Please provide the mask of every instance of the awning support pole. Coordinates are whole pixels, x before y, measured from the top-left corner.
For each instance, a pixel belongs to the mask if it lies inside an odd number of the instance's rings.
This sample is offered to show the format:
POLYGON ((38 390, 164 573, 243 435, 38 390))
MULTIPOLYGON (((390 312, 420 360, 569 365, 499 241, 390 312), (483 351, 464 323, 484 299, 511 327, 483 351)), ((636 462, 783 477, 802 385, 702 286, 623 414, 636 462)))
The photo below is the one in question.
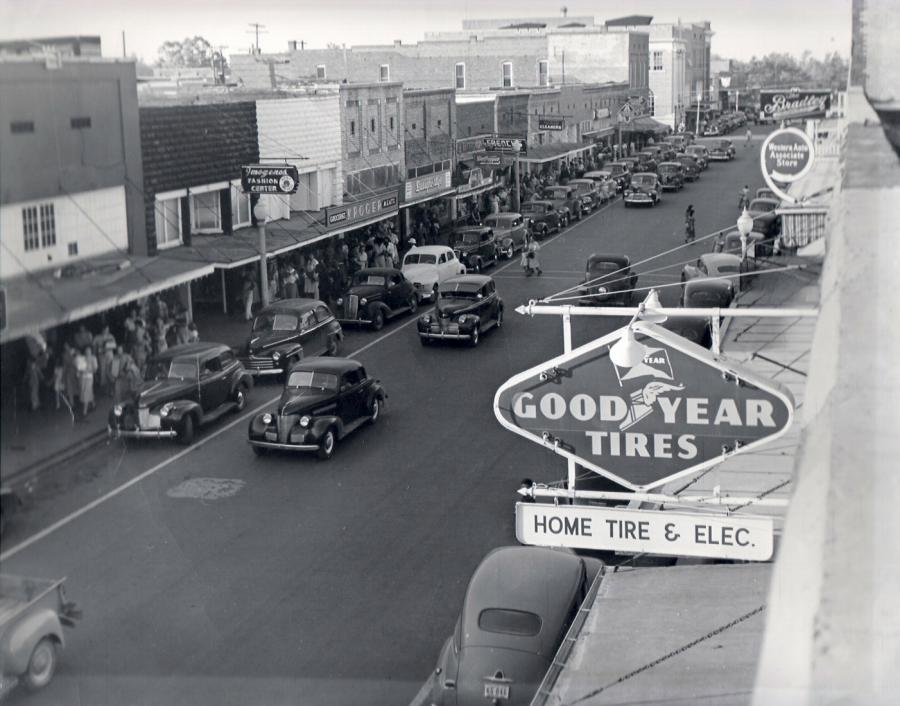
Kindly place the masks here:
POLYGON ((220 269, 221 277, 221 286, 222 296, 223 314, 228 314, 227 300, 226 287, 226 280, 225 269, 220 269))
MULTIPOLYGON (((564 353, 570 353, 573 347, 572 342, 571 313, 571 307, 567 305, 565 313, 562 316, 563 325, 564 353)), ((569 503, 574 505, 576 498, 576 486, 577 466, 575 460, 571 458, 567 458, 567 467, 569 498, 569 503)))

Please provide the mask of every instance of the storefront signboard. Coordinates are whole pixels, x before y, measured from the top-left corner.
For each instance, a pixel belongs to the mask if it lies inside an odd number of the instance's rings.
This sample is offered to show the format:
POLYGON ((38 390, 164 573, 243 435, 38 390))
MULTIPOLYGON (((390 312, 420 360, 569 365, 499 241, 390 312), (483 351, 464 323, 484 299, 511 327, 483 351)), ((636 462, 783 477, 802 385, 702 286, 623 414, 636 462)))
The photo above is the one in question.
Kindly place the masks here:
POLYGON ((380 216, 386 217, 398 212, 398 204, 399 192, 395 190, 348 204, 326 207, 326 226, 328 230, 344 228, 350 225, 380 216))
POLYGON ((565 122, 564 118, 550 117, 544 117, 542 116, 538 118, 538 130, 557 131, 562 131, 565 127, 565 122))
POLYGON ((421 199, 430 195, 439 193, 451 187, 451 172, 446 170, 408 180, 405 182, 404 201, 408 201, 421 199))
POLYGON ((517 153, 521 156, 527 155, 527 141, 524 137, 492 135, 482 138, 483 142, 483 149, 488 152, 495 152, 513 154, 517 153))
POLYGON ((647 490, 712 466, 733 455, 753 449, 784 434, 793 420, 793 400, 788 390, 659 326, 640 321, 633 325, 634 336, 643 348, 641 361, 629 368, 614 365, 608 351, 625 334, 625 327, 512 377, 497 390, 493 411, 502 426, 632 490, 647 490))
POLYGON ((794 88, 792 89, 760 89, 760 109, 763 118, 773 120, 806 119, 820 117, 825 117, 831 105, 831 90, 809 90, 794 88))
POLYGON ((815 149, 812 139, 802 130, 791 126, 774 131, 765 140, 760 151, 760 163, 763 176, 767 184, 781 199, 790 203, 796 203, 796 199, 781 188, 779 184, 789 184, 802 178, 811 171, 815 158, 815 149))
POLYGON ((476 165, 480 167, 497 168, 501 166, 503 158, 501 154, 496 153, 492 154, 488 153, 476 153, 474 156, 476 165))
POLYGON ((241 167, 241 182, 243 192, 253 194, 293 194, 298 190, 299 180, 298 170, 295 166, 287 165, 250 165, 241 167))

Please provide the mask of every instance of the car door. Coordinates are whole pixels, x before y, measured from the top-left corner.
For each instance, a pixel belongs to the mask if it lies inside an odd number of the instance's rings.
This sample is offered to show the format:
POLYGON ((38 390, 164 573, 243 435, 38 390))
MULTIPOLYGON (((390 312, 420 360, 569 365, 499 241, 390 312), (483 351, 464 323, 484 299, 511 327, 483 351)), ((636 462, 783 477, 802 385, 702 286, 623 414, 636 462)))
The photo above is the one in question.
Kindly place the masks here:
POLYGON ((311 309, 302 313, 299 318, 299 324, 300 338, 303 349, 304 356, 315 356, 322 355, 325 351, 327 346, 327 342, 325 334, 325 326, 318 322, 313 310, 311 309))
POLYGON ((495 262, 497 258, 497 255, 494 241, 493 230, 483 230, 480 235, 480 248, 483 260, 486 262, 495 262))
POLYGON ((345 425, 349 425, 363 415, 363 402, 362 395, 364 391, 361 382, 364 378, 360 374, 361 370, 353 369, 344 372, 341 379, 338 406, 338 414, 345 425))
POLYGON ((208 414, 214 411, 227 400, 229 390, 227 374, 223 367, 220 355, 216 352, 208 355, 201 360, 199 385, 200 393, 200 403, 204 414, 208 414))
POLYGON ((400 273, 391 273, 387 278, 387 282, 385 292, 385 301, 392 311, 396 310, 407 305, 410 297, 406 287, 404 287, 405 280, 400 273))

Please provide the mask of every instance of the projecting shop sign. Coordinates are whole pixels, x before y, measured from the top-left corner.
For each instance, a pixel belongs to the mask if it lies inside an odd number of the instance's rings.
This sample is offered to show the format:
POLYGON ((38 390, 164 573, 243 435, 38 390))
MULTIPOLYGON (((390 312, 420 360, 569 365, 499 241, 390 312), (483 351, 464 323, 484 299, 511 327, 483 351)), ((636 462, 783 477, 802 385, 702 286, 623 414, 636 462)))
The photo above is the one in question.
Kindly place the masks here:
POLYGON ((326 229, 337 229, 378 216, 387 217, 398 211, 398 198, 399 192, 395 191, 368 198, 364 200, 340 206, 332 206, 326 207, 326 229))
POLYGON ((565 122, 563 118, 547 117, 538 117, 538 130, 559 131, 565 129, 565 122))
POLYGON ((524 138, 493 135, 482 138, 484 151, 514 154, 518 154, 523 156, 527 154, 527 142, 524 138))
POLYGON ((297 191, 299 182, 299 175, 296 167, 288 165, 279 166, 263 165, 241 166, 242 173, 241 178, 243 193, 260 194, 292 194, 297 191))
POLYGON ((815 151, 812 139, 799 128, 789 127, 774 131, 765 139, 760 152, 761 169, 766 183, 782 200, 796 204, 796 199, 781 188, 778 184, 789 184, 802 178, 811 171, 815 158, 815 151))
POLYGON ((773 551, 773 519, 766 517, 747 517, 665 511, 641 510, 582 505, 559 505, 519 502, 516 506, 516 535, 521 544, 668 555, 706 557, 750 561, 765 561, 771 558, 773 551))
POLYGON ((825 116, 831 105, 831 90, 804 90, 796 88, 792 89, 760 89, 760 108, 763 116, 774 120, 805 119, 825 116))
POLYGON ((619 367, 610 360, 609 349, 626 332, 623 328, 515 376, 499 387, 494 400, 494 412, 502 426, 630 489, 646 490, 709 467, 736 453, 750 450, 785 433, 793 418, 793 400, 789 391, 659 326, 639 321, 632 326, 643 351, 643 359, 633 367, 619 367))

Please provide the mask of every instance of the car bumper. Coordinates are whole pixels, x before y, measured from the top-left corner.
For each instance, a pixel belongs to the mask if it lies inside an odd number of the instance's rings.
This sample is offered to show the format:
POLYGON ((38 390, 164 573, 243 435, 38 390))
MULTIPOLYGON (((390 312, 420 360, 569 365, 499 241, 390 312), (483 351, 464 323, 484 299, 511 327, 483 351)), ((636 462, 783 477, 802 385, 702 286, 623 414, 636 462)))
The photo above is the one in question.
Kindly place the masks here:
POLYGON ((457 332, 437 331, 427 331, 419 330, 418 333, 421 338, 440 340, 465 340, 471 338, 472 333, 471 331, 465 332, 461 331, 457 332))
POLYGON ((624 197, 624 201, 627 203, 652 203, 656 200, 653 197, 647 194, 629 194, 624 197))
POLYGON ((280 450, 309 452, 316 451, 320 448, 318 444, 296 444, 275 442, 253 439, 249 439, 248 443, 254 446, 261 448, 280 450))
POLYGON ((175 438, 177 435, 177 431, 173 429, 155 429, 151 430, 139 429, 131 430, 108 426, 108 433, 111 438, 119 439, 120 438, 152 438, 156 439, 165 438, 175 438))
POLYGON ((731 157, 729 155, 723 154, 721 155, 711 155, 710 157, 710 161, 730 161, 731 157))
POLYGON ((268 369, 247 369, 247 371, 251 376, 255 377, 260 376, 262 377, 267 376, 274 376, 283 374, 283 369, 279 368, 272 368, 268 369))
POLYGON ((343 325, 355 325, 353 324, 362 325, 368 325, 372 324, 372 320, 365 318, 352 319, 350 318, 338 318, 337 320, 343 325))

